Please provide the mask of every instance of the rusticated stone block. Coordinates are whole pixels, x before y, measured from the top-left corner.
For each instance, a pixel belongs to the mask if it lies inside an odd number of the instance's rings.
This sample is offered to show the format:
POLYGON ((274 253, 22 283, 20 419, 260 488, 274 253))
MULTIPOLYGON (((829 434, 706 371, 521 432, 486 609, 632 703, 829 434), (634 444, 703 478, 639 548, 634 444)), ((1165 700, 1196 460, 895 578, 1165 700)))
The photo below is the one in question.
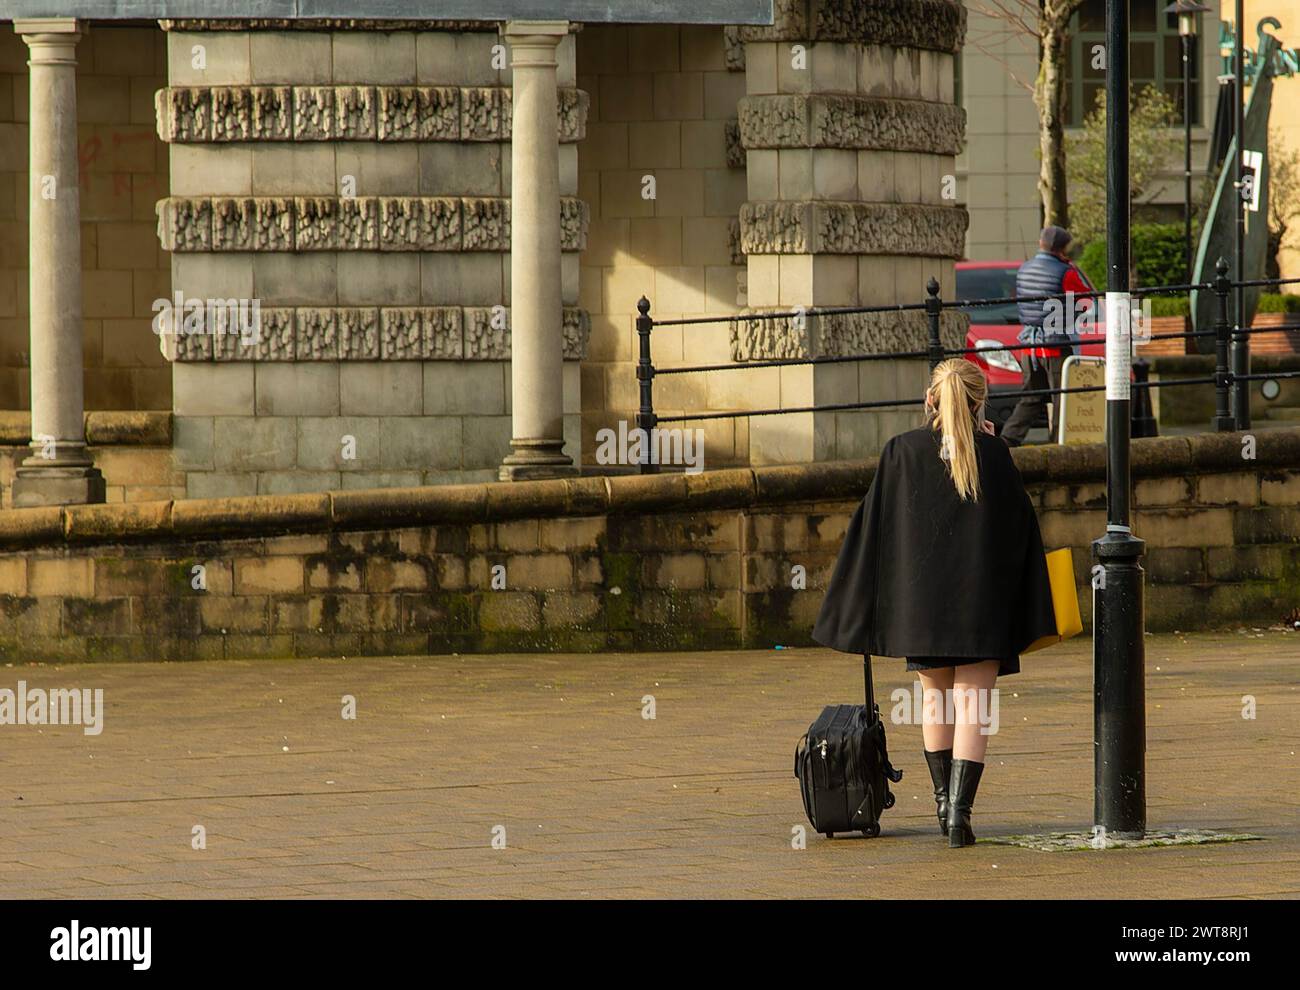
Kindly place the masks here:
POLYGON ((218 142, 228 142, 247 141, 252 137, 252 95, 250 89, 243 87, 216 87, 211 91, 212 111, 212 140, 218 142))
POLYGON ((337 325, 337 309, 325 307, 304 307, 295 310, 295 356, 298 361, 334 360, 338 358, 337 325))
POLYGON ((164 250, 205 252, 213 250, 213 205, 211 200, 168 197, 159 201, 155 208, 158 218, 158 230, 160 243, 164 250))
POLYGON ((453 198, 385 197, 379 203, 379 245, 381 250, 418 251, 452 251, 460 249, 461 235, 460 201, 453 198))
POLYGON ((203 87, 160 88, 155 94, 155 106, 157 130, 160 139, 165 142, 205 142, 213 140, 211 90, 203 87))
POLYGON ((335 89, 330 86, 298 86, 293 88, 293 133, 297 141, 332 140, 336 134, 334 121, 335 89))
POLYGON ((373 197, 351 198, 345 197, 339 201, 335 235, 336 249, 349 251, 376 250, 379 245, 379 200, 373 197))
POLYGON ((429 307, 421 310, 421 356, 426 359, 435 360, 461 360, 464 354, 463 335, 463 311, 458 307, 429 307))
POLYGON ((590 102, 590 97, 585 91, 577 89, 562 89, 559 94, 559 134, 561 142, 576 142, 585 139, 590 102))
POLYGON ((724 63, 727 70, 734 72, 743 72, 746 68, 744 40, 742 40, 740 27, 736 25, 728 25, 723 28, 724 50, 724 63))
POLYGON ((379 322, 379 309, 371 307, 364 308, 339 308, 337 317, 338 355, 341 360, 378 360, 381 356, 379 322))
POLYGON ((590 206, 584 201, 574 197, 563 197, 561 201, 561 234, 562 250, 576 252, 585 251, 590 220, 590 206))
POLYGON ((262 360, 292 361, 297 359, 295 311, 291 308, 262 308, 261 313, 261 329, 257 347, 257 359, 262 360))
POLYGON ((360 86, 345 86, 334 89, 334 138, 341 140, 373 140, 376 136, 376 95, 374 87, 360 86))
POLYGON ((463 251, 488 251, 503 252, 509 250, 510 234, 510 220, 509 201, 501 198, 464 198, 463 203, 463 251))
POLYGON ((293 200, 283 197, 268 197, 215 198, 212 207, 212 251, 292 251, 294 240, 294 217, 293 200))
POLYGON ((338 212, 343 201, 335 197, 299 197, 294 200, 295 220, 295 248, 300 251, 322 251, 335 250, 337 246, 338 212))
POLYGON ((187 333, 183 330, 178 333, 167 333, 160 337, 161 351, 169 361, 207 361, 212 360, 217 349, 217 338, 205 332, 187 333))
POLYGON ((464 311, 464 358, 470 360, 507 360, 510 355, 510 331, 508 310, 503 307, 466 307, 464 311))
POLYGON ((502 90, 498 87, 474 87, 460 89, 460 139, 464 141, 503 141, 502 114, 502 90))
POLYGON ((726 121, 724 130, 726 163, 729 168, 746 168, 746 150, 742 140, 739 120, 734 119, 726 121))
POLYGON ((419 92, 416 87, 383 87, 377 89, 377 122, 376 131, 378 139, 382 141, 414 140, 420 138, 420 113, 419 92))
POLYGON ((293 139, 293 127, 292 88, 287 86, 265 86, 251 88, 251 123, 248 129, 251 138, 266 141, 287 141, 293 139))
POLYGON ((461 90, 456 87, 422 87, 417 89, 420 117, 419 136, 421 140, 448 141, 460 140, 461 129, 461 90))
POLYGON ((380 312, 380 355, 383 360, 417 360, 423 357, 422 350, 421 310, 415 307, 383 308, 380 312))
POLYGON ((237 329, 207 336, 211 346, 210 358, 220 361, 249 361, 257 359, 260 352, 259 345, 265 324, 264 315, 259 312, 257 326, 247 333, 242 333, 237 329))
POLYGON ((562 314, 563 355, 566 360, 582 360, 586 358, 591 329, 590 316, 586 310, 573 307, 565 307, 562 314))

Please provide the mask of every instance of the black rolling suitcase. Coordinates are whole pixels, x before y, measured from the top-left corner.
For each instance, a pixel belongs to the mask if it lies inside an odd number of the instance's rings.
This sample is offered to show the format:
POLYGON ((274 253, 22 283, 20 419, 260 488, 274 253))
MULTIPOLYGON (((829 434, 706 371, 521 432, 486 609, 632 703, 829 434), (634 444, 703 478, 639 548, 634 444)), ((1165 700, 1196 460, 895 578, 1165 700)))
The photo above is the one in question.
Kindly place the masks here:
POLYGON ((859 831, 871 838, 880 834, 880 815, 895 802, 888 783, 901 781, 902 772, 894 769, 888 760, 885 730, 874 697, 870 658, 864 656, 865 705, 831 705, 826 707, 796 746, 794 772, 800 784, 805 810, 812 827, 829 838, 836 832, 859 831))

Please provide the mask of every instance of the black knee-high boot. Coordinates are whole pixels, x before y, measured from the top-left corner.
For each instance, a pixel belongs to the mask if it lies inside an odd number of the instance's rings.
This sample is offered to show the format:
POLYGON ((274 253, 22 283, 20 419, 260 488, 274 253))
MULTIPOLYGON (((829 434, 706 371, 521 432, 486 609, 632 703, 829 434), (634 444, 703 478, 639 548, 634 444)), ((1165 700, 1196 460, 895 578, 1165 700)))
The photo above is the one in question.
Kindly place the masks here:
POLYGON ((940 829, 944 835, 948 835, 949 794, 948 790, 954 751, 950 748, 942 751, 923 751, 934 786, 934 795, 937 807, 937 817, 940 829))
POLYGON ((960 759, 953 759, 952 764, 949 791, 948 836, 951 849, 975 844, 975 837, 971 827, 971 812, 984 764, 979 762, 960 759))

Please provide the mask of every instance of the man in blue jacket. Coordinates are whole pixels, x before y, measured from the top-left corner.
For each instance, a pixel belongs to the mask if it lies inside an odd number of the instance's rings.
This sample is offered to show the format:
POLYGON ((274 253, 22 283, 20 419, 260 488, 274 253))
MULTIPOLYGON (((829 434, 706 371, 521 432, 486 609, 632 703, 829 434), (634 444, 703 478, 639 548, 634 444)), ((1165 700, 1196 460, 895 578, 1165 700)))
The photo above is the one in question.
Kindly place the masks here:
MULTIPOLYGON (((1076 325, 1077 316, 1093 304, 1092 299, 1078 300, 1064 297, 1058 300, 1018 301, 1018 310, 1022 329, 1018 337, 1019 343, 1036 345, 1019 353, 1024 391, 1054 389, 1060 386, 1062 365, 1079 341, 1076 325)), ((1086 277, 1070 260, 1067 253, 1072 239, 1067 230, 1057 226, 1047 226, 1041 232, 1038 253, 1022 264, 1017 273, 1016 294, 1018 298, 1071 293, 1089 293, 1094 290, 1086 277)), ((1011 446, 1021 445, 1049 397, 1028 396, 1021 398, 1003 428, 1001 436, 1011 446)), ((1053 396, 1049 435, 1054 443, 1057 430, 1057 411, 1060 407, 1060 396, 1053 396)))

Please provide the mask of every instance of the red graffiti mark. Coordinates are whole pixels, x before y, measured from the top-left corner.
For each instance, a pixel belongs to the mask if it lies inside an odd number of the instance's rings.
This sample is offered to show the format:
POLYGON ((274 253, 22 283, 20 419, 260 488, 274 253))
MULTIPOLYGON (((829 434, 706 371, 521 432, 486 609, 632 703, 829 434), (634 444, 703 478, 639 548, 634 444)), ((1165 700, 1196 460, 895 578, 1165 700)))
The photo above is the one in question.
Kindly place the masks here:
POLYGON ((103 145, 99 136, 95 135, 88 140, 82 143, 78 152, 79 164, 83 170, 89 165, 98 159, 101 150, 103 145))

